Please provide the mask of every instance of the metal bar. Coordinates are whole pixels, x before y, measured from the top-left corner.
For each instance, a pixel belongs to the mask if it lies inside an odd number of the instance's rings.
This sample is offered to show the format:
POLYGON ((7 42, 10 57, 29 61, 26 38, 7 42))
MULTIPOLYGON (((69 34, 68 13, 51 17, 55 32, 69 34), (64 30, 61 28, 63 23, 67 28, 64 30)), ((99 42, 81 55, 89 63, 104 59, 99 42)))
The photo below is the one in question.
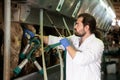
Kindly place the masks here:
POLYGON ((71 33, 69 28, 63 16, 63 22, 65 26, 65 27, 67 30, 69 34, 70 37, 71 35, 71 33))
POLYGON ((59 31, 56 27, 49 15, 48 15, 46 11, 46 14, 52 26, 54 27, 56 31, 59 35, 60 36, 62 37, 61 33, 59 31))
POLYGON ((4 71, 3 80, 10 80, 10 33, 11 19, 11 0, 5 0, 4 5, 4 15, 5 13, 4 18, 4 71))
POLYGON ((43 68, 44 76, 44 80, 48 80, 47 77, 46 66, 45 62, 44 51, 43 38, 43 9, 40 9, 40 28, 41 40, 41 48, 42 56, 43 68))

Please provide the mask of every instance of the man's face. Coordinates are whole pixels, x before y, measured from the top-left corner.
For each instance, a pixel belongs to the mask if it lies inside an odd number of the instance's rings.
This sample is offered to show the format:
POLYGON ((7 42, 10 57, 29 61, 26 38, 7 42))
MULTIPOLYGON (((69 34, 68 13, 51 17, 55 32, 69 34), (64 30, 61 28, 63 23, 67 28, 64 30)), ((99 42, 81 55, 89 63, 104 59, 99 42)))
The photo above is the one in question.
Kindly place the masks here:
POLYGON ((79 17, 81 18, 78 18, 74 27, 74 31, 76 36, 82 37, 86 34, 85 27, 82 22, 83 18, 84 17, 79 17))

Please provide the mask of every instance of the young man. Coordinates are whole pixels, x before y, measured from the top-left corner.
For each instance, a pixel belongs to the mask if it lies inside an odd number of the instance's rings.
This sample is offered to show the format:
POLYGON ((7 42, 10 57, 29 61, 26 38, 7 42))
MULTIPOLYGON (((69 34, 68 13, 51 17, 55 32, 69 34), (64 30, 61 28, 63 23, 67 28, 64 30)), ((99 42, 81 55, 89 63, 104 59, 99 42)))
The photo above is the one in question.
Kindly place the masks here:
POLYGON ((102 41, 95 36, 96 30, 96 19, 95 21, 94 17, 87 13, 83 13, 78 16, 76 23, 74 27, 75 33, 75 35, 73 35, 67 38, 56 37, 54 36, 44 36, 44 39, 43 39, 45 43, 51 45, 49 44, 54 44, 58 42, 62 43, 61 44, 61 48, 67 50, 66 59, 66 80, 101 80, 101 72, 100 74, 101 66, 101 59, 104 48, 104 45, 102 41))

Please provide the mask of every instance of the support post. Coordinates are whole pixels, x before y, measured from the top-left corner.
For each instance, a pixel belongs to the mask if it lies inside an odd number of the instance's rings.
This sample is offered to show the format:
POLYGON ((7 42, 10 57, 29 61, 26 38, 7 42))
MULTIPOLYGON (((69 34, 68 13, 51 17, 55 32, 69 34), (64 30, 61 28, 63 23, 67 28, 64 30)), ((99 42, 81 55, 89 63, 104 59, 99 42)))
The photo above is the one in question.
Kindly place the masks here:
POLYGON ((11 19, 11 0, 3 0, 5 1, 4 4, 4 71, 3 80, 10 80, 10 33, 11 19))
POLYGON ((46 66, 45 62, 44 51, 43 38, 43 11, 45 10, 41 9, 40 10, 40 28, 39 32, 40 30, 41 40, 41 47, 42 57, 43 67, 44 79, 44 80, 48 80, 47 77, 46 66))

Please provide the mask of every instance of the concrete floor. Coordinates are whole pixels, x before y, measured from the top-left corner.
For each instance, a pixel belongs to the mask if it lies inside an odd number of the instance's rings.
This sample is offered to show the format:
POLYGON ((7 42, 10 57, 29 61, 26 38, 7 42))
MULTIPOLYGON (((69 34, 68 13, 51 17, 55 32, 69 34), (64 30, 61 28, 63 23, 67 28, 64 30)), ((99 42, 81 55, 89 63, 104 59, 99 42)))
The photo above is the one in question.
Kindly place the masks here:
MULTIPOLYGON (((59 65, 55 65, 54 67, 51 67, 47 69, 48 77, 49 80, 56 80, 60 80, 60 69, 59 71, 60 67, 59 65), (55 79, 53 79, 53 78, 54 78, 55 79)), ((33 73, 22 77, 20 77, 13 80, 44 80, 43 76, 42 76, 36 72, 33 73)), ((106 72, 106 74, 102 72, 103 73, 101 77, 101 80, 120 80, 120 72, 108 74, 106 72)))
MULTIPOLYGON (((36 73, 33 73, 27 76, 21 77, 13 80, 36 80, 39 79, 39 80, 43 80, 43 78, 41 78, 39 74, 36 73), (29 78, 28 78, 29 77, 29 78)), ((117 75, 115 74, 102 75, 102 77, 101 80, 120 80, 120 74, 117 74, 117 75)), ((56 73, 48 76, 49 80, 53 80, 53 76, 54 76, 54 80, 60 80, 60 76, 58 76, 59 75, 59 72, 56 73), (57 74, 57 76, 55 76, 57 74), (50 76, 52 76, 50 77, 50 76), (52 78, 51 78, 52 77, 52 78)))
POLYGON ((102 75, 102 79, 100 80, 120 80, 120 74, 105 74, 107 75, 102 75))
MULTIPOLYGON (((44 80, 42 76, 39 74, 35 72, 35 73, 30 74, 26 76, 20 77, 13 80, 44 80)), ((102 75, 101 80, 120 80, 120 74, 105 74, 107 75, 102 75)), ((49 73, 51 74, 48 75, 48 79, 50 80, 60 80, 60 72, 59 71, 57 72, 51 73, 51 71, 49 73), (54 78, 55 79, 53 79, 53 78, 54 78)))
MULTIPOLYGON (((29 75, 22 77, 20 77, 16 79, 11 79, 14 80, 39 80, 37 79, 43 80, 43 77, 39 76, 41 75, 39 74, 35 72, 36 73, 33 73, 29 75)), ((102 74, 101 80, 120 80, 120 73, 118 74, 106 74, 104 75, 102 74)), ((60 78, 60 73, 58 69, 59 68, 55 68, 55 70, 58 71, 53 73, 55 74, 52 73, 50 73, 54 71, 51 70, 47 72, 49 73, 47 74, 51 74, 47 77, 49 77, 49 80, 52 80, 53 79, 53 75, 55 79, 53 80, 59 80, 60 78)), ((2 78, 3 74, 1 75, 0 76, 0 80, 2 80, 2 78)), ((2 71, 2 69, 0 67, 1 70, 0 71, 2 71)))

